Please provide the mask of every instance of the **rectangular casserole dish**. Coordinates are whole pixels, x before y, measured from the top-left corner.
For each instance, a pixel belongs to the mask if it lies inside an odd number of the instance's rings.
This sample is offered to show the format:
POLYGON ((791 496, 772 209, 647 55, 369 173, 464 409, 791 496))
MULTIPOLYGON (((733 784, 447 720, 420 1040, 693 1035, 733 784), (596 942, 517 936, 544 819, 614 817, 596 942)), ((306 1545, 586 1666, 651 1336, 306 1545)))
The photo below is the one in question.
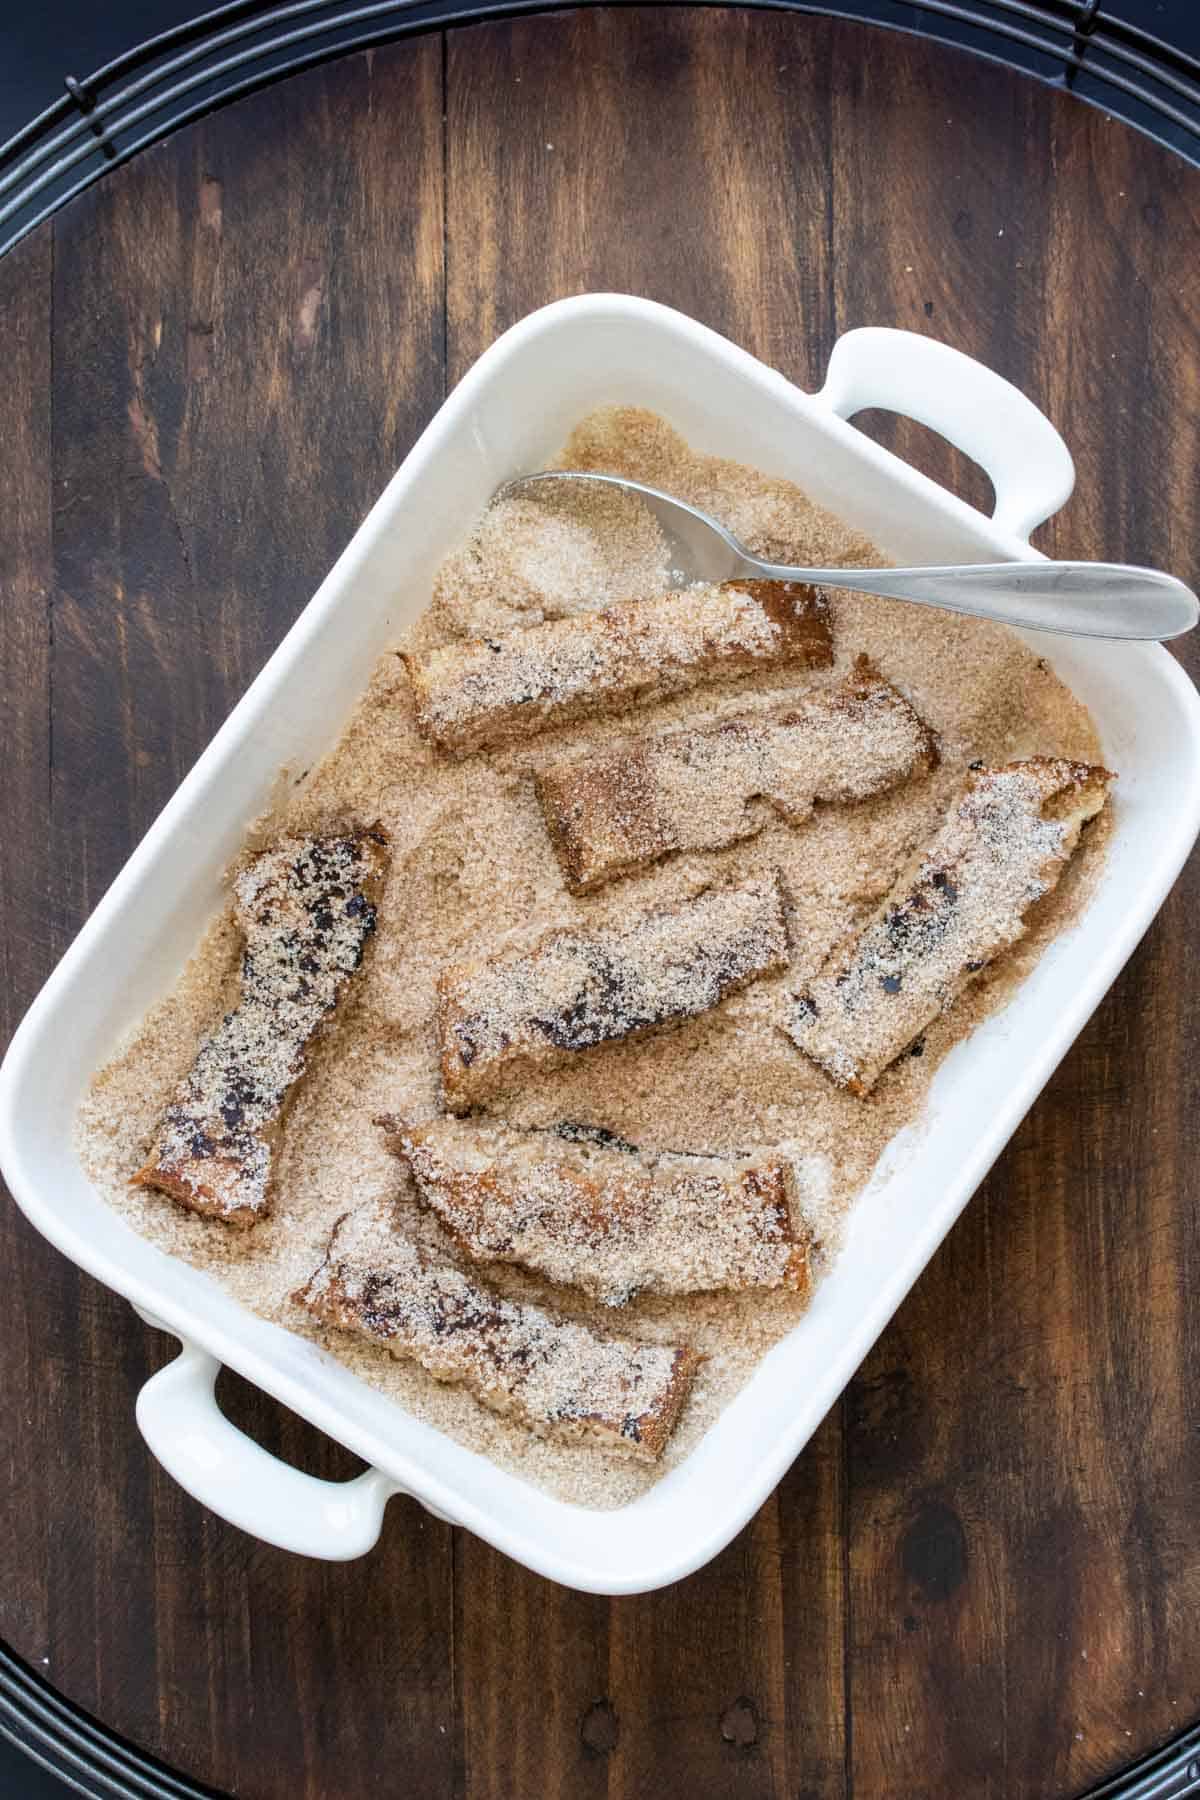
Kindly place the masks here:
POLYGON ((602 403, 633 403, 663 414, 694 446, 793 479, 903 563, 1035 558, 1026 536, 1070 493, 1073 465, 1056 431, 1013 387, 958 353, 921 336, 873 329, 848 333, 835 348, 824 389, 808 396, 740 349, 679 313, 633 297, 597 295, 558 302, 528 317, 493 345, 444 404, 294 627, 134 853, 33 1004, 0 1070, 0 1165, 20 1207, 58 1248, 182 1342, 181 1354, 142 1389, 136 1414, 151 1449, 190 1493, 237 1525, 287 1549, 332 1559, 360 1555, 375 1542, 388 1496, 404 1491, 549 1578, 601 1594, 640 1592, 680 1579, 717 1553, 751 1516, 807 1441, 948 1230, 1140 938, 1173 882, 1200 828, 1200 699, 1163 648, 1028 635, 1094 715, 1107 764, 1120 772, 1108 859, 1082 919, 1052 945, 1011 1003, 953 1051, 937 1074, 923 1120, 895 1141, 852 1213, 843 1249, 802 1321, 769 1355, 690 1457, 636 1502, 613 1512, 571 1507, 494 1466, 379 1396, 316 1346, 243 1310, 208 1277, 141 1240, 96 1194, 72 1151, 72 1118, 90 1076, 181 970, 223 899, 221 881, 246 825, 269 801, 280 766, 308 767, 333 744, 380 654, 427 602, 434 571, 504 479, 545 464, 581 415, 602 403), (322 1483, 272 1458, 223 1419, 212 1390, 225 1363, 367 1460, 369 1472, 346 1484, 322 1483), (998 502, 989 520, 857 432, 846 420, 870 404, 908 413, 952 439, 991 473, 998 502))

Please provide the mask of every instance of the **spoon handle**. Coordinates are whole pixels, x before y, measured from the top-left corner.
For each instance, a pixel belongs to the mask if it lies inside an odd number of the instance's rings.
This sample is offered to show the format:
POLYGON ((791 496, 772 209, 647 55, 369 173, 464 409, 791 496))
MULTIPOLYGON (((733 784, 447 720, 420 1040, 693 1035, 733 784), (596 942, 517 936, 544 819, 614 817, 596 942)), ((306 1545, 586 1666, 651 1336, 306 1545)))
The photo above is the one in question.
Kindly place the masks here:
POLYGON ((762 564, 755 567, 773 578, 803 580, 826 586, 868 592, 1038 630, 1115 639, 1171 639, 1192 629, 1200 616, 1200 601, 1180 580, 1162 572, 1130 565, 1065 561, 1011 562, 876 570, 805 570, 762 564))

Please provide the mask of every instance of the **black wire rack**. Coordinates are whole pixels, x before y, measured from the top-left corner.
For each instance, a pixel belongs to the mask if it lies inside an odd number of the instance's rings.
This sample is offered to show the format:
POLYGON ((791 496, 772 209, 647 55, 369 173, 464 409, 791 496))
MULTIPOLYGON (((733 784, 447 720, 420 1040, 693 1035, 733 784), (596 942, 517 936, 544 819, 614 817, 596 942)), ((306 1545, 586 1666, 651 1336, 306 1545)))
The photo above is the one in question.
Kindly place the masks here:
MULTIPOLYGON (((112 167, 213 108, 339 54, 425 32, 501 17, 589 4, 634 4, 635 0, 337 0, 235 0, 147 40, 85 77, 65 76, 63 94, 0 149, 0 253, 112 167)), ((1141 128, 1200 165, 1200 61, 1092 0, 793 0, 743 0, 762 9, 859 19, 962 46, 1070 90, 1141 128)))
MULTIPOLYGON (((104 1727, 58 1693, 5 1646, 0 1645, 0 1734, 21 1750, 31 1763, 69 1790, 95 1800, 224 1800, 221 1795, 174 1772, 104 1727)), ((7 1800, 24 1800, 24 1788, 5 1795, 7 1800)))

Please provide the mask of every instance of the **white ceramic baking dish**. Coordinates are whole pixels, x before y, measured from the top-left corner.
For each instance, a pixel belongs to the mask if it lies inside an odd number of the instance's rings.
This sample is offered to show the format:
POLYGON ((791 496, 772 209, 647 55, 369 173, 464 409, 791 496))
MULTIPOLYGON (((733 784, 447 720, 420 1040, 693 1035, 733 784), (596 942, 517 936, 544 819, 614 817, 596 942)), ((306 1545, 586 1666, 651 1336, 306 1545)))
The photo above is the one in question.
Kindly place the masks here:
POLYGON ((1200 700, 1177 665, 1161 647, 1036 637, 1059 674, 1091 708, 1120 781, 1108 864, 1082 920, 1054 944, 1010 1004, 950 1055, 938 1073, 922 1126, 893 1145, 876 1180, 855 1206, 844 1249, 801 1323, 770 1354, 691 1456, 636 1503, 614 1512, 588 1511, 551 1498, 405 1414, 313 1345, 244 1311, 208 1277, 152 1248, 107 1208, 84 1175, 72 1149, 72 1117, 89 1076, 175 978, 221 901, 221 875, 283 766, 308 767, 335 740, 378 655, 427 601, 434 571, 502 480, 544 464, 579 416, 602 402, 633 402, 661 412, 695 445, 794 479, 904 563, 1033 558, 1026 535, 1068 496, 1074 471, 1063 441, 1032 404, 994 374, 933 340, 883 329, 849 332, 835 347, 824 389, 809 396, 705 327, 642 299, 602 295, 562 301, 526 318, 485 353, 439 412, 294 627, 117 878, 31 1008, 0 1071, 0 1163, 19 1205, 52 1243, 182 1342, 182 1353, 142 1389, 136 1417, 155 1456, 200 1500, 245 1530, 300 1553, 345 1559, 374 1544, 388 1496, 402 1490, 552 1579, 602 1593, 638 1592, 674 1581, 716 1554, 754 1512, 804 1445, 910 1287, 1134 947, 1172 884, 1200 826, 1200 700), (322 1483, 275 1460, 223 1419, 212 1391, 224 1362, 365 1458, 371 1470, 347 1484, 322 1483), (989 470, 998 499, 990 520, 874 444, 845 421, 867 405, 907 412, 952 439, 989 470))

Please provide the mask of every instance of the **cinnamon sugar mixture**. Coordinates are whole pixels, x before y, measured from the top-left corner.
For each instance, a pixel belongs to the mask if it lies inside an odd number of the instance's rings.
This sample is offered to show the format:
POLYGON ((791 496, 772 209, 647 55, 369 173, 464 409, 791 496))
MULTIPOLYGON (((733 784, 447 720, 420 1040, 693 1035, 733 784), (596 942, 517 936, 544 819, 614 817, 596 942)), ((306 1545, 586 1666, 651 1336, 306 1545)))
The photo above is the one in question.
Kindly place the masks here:
MULTIPOLYGON (((443 1115, 435 984, 445 966, 527 953, 552 929, 620 934, 648 913, 682 907, 708 889, 781 878, 789 909, 790 966, 732 991, 716 1008, 664 1030, 596 1045, 562 1064, 534 1067, 482 1103, 491 1116, 517 1128, 590 1132, 660 1156, 744 1157, 775 1151, 791 1160, 795 1193, 828 1261, 836 1252, 840 1222, 892 1136, 919 1114, 933 1072, 950 1046, 1002 1000, 1079 907, 1103 855, 1104 817, 1091 827, 1060 885, 1034 909, 1029 935, 888 1071, 865 1101, 839 1088, 784 1036, 789 997, 811 983, 834 945, 863 923, 960 794, 967 765, 1041 754, 1099 763, 1099 743, 1086 709, 1008 629, 864 595, 832 594, 833 667, 776 666, 452 759, 417 734, 411 683, 398 656, 386 653, 340 742, 272 817, 254 824, 253 843, 379 821, 391 838, 391 861, 366 962, 327 1038, 314 1050, 276 1151, 274 1212, 240 1233, 129 1183, 150 1153, 169 1098, 236 994, 241 941, 230 909, 212 928, 175 988, 97 1076, 79 1114, 78 1139, 84 1168, 113 1207, 155 1243, 205 1269, 248 1308, 322 1342, 360 1377, 418 1416, 554 1494, 593 1506, 623 1505, 687 1455, 763 1354, 801 1315, 805 1296, 782 1288, 708 1295, 640 1294, 620 1309, 501 1264, 482 1271, 494 1289, 620 1336, 693 1347, 707 1356, 659 1465, 622 1460, 587 1442, 553 1442, 483 1408, 464 1387, 440 1385, 414 1363, 322 1326, 291 1298, 323 1261, 334 1221, 356 1207, 385 1244, 393 1221, 441 1261, 468 1266, 371 1120, 385 1113, 414 1126, 443 1115), (758 832, 712 851, 684 850, 579 897, 567 892, 535 790, 534 775, 635 737, 776 715, 819 688, 844 682, 862 652, 939 736, 940 764, 855 804, 822 804, 798 826, 764 802, 758 832)), ((441 569, 429 609, 403 643, 413 655, 677 587, 654 522, 636 502, 612 490, 585 497, 550 489, 493 507, 441 569)), ((791 564, 868 566, 883 560, 868 542, 779 479, 692 452, 660 419, 626 408, 590 415, 563 449, 560 465, 629 474, 711 510, 758 554, 791 564)))

